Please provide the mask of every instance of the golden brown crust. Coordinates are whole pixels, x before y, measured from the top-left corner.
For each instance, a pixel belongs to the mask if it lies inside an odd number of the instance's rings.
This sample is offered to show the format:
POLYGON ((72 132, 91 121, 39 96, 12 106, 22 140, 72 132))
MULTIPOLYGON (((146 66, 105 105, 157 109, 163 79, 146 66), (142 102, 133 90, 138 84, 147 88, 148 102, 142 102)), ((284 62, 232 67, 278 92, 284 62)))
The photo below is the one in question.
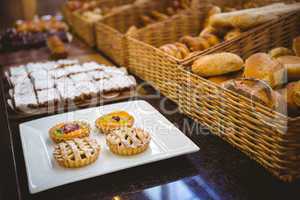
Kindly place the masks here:
POLYGON ((251 56, 246 60, 244 74, 245 78, 251 78, 263 80, 267 82, 272 88, 274 88, 283 84, 287 82, 286 71, 284 67, 284 66, 277 61, 272 59, 271 58, 270 56, 264 53, 256 53, 251 56))
POLYGON ((128 113, 124 111, 116 111, 102 116, 97 119, 95 123, 96 126, 100 132, 100 133, 107 134, 111 133, 113 130, 124 127, 132 127, 134 123, 134 117, 128 113))
POLYGON ((282 56, 289 56, 287 55, 292 56, 293 54, 293 53, 290 49, 283 47, 279 47, 271 49, 268 53, 269 56, 271 56, 271 58, 275 59, 282 56))
POLYGON ((49 135, 52 140, 56 143, 62 142, 64 141, 71 140, 75 138, 81 138, 86 137, 90 135, 90 126, 88 123, 81 121, 71 121, 73 122, 68 122, 60 123, 52 127, 49 131, 49 135), (79 128, 77 129, 75 129, 66 133, 65 134, 64 129, 66 126, 74 125, 77 126, 78 124, 79 128))
POLYGON ((115 130, 110 134, 106 136, 106 142, 111 152, 112 152, 119 155, 125 156, 129 156, 138 154, 143 152, 148 148, 151 138, 150 134, 143 130, 138 128, 128 128, 124 127, 126 128, 117 129, 115 130))
POLYGON ((241 35, 241 33, 240 29, 232 29, 231 31, 227 32, 224 38, 225 41, 231 40, 241 35))
POLYGON ((277 91, 283 96, 283 97, 287 103, 289 112, 289 114, 294 115, 299 115, 300 113, 300 81, 295 81, 297 82, 292 82, 288 84, 283 88, 277 91))
POLYGON ((80 138, 82 139, 77 138, 63 142, 60 143, 56 145, 53 154, 54 157, 60 166, 68 168, 77 168, 89 165, 94 162, 96 161, 99 156, 100 152, 100 146, 97 142, 96 140, 89 138, 85 137, 87 138, 80 138))
POLYGON ((237 55, 231 53, 227 53, 225 52, 223 53, 219 53, 208 55, 203 56, 199 57, 196 61, 195 60, 192 66, 192 71, 197 74, 204 77, 209 77, 222 75, 241 70, 243 67, 243 60, 237 55))
POLYGON ((293 44, 293 50, 296 56, 300 56, 300 36, 299 36, 295 38, 294 37, 293 44))
POLYGON ((288 80, 290 81, 295 80, 300 80, 300 57, 294 56, 282 56, 278 58, 277 57, 277 61, 281 63, 285 68, 287 71, 288 80))
POLYGON ((232 80, 224 83, 222 86, 227 89, 231 90, 248 98, 249 98, 255 102, 261 103, 262 104, 270 108, 282 113, 285 113, 285 105, 286 105, 282 97, 276 92, 267 84, 263 81, 256 79, 238 79, 236 80, 232 80))
POLYGON ((184 44, 188 47, 191 52, 197 51, 201 51, 206 49, 210 47, 210 45, 208 41, 201 37, 183 36, 185 37, 183 37, 178 41, 184 44))

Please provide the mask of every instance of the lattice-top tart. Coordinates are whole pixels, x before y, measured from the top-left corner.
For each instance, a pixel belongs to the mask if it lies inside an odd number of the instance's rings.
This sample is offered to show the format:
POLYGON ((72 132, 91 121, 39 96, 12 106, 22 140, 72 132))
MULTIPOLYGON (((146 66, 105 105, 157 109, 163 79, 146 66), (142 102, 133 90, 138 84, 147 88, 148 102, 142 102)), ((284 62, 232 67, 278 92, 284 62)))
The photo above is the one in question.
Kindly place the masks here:
POLYGON ((148 148, 151 138, 150 134, 147 132, 139 128, 134 128, 122 127, 124 128, 117 129, 115 130, 110 134, 106 136, 106 141, 108 146, 113 153, 120 155, 128 156, 138 154, 143 152, 148 148))
POLYGON ((72 140, 70 140, 57 144, 53 153, 55 159, 61 167, 62 166, 68 168, 77 168, 85 166, 90 164, 96 161, 99 155, 100 151, 100 146, 97 142, 96 140, 86 137, 84 138, 76 138, 72 140))
POLYGON ((100 131, 100 132, 104 134, 108 134, 112 132, 114 130, 123 127, 132 127, 134 123, 134 117, 128 113, 124 111, 116 111, 118 112, 114 112, 104 115, 96 120, 96 126, 100 131))
POLYGON ((74 121, 70 122, 60 123, 56 125, 49 130, 49 134, 53 141, 57 143, 64 141, 70 140, 76 138, 81 138, 89 136, 90 132, 90 126, 88 123, 81 121, 74 121))

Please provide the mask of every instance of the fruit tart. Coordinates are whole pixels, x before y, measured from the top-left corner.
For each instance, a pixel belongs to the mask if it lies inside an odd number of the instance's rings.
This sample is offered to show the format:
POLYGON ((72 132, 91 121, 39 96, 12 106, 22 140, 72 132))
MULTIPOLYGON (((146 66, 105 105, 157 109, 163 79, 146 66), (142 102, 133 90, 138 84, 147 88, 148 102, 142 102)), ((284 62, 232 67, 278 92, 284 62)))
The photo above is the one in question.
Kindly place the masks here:
POLYGON ((76 138, 72 140, 70 140, 57 144, 54 150, 53 155, 55 159, 58 163, 60 166, 68 168, 77 168, 85 166, 90 164, 96 161, 99 156, 100 152, 100 146, 97 142, 96 140, 86 137, 84 138, 76 138))
POLYGON ((56 125, 49 130, 49 134, 53 141, 57 143, 65 141, 74 139, 75 138, 81 138, 89 136, 90 132, 90 126, 88 123, 81 121, 74 121, 70 122, 60 123, 56 125))
POLYGON ((132 127, 134 123, 134 117, 128 113, 124 111, 116 111, 118 112, 114 112, 104 115, 96 120, 96 126, 99 130, 100 132, 104 134, 108 134, 112 132, 113 130, 124 127, 132 127))
POLYGON ((143 152, 148 148, 151 138, 150 134, 147 132, 139 128, 134 128, 122 127, 124 128, 117 129, 112 132, 112 133, 107 135, 106 138, 106 142, 111 152, 112 152, 118 155, 127 156, 135 155, 143 152))

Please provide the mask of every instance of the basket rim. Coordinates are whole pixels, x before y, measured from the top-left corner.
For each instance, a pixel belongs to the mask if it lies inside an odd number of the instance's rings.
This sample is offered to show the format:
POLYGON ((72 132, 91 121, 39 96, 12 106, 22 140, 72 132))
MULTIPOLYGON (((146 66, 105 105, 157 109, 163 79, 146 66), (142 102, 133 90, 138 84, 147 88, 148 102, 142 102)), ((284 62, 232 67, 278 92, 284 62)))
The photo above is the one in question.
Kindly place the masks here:
MULTIPOLYGON (((226 88, 224 88, 217 84, 202 77, 192 72, 191 71, 186 69, 187 68, 182 65, 179 65, 179 69, 185 72, 186 74, 187 72, 189 76, 195 77, 199 79, 204 82, 211 84, 217 88, 223 91, 225 91, 234 95, 236 95, 240 98, 245 99, 243 100, 249 101, 250 99, 240 94, 230 90, 226 88)), ((298 121, 300 121, 300 116, 295 117, 291 117, 283 114, 268 107, 262 104, 257 102, 252 102, 256 105, 255 106, 259 107, 265 111, 267 112, 271 112, 276 114, 276 115, 286 119, 291 122, 298 121)))

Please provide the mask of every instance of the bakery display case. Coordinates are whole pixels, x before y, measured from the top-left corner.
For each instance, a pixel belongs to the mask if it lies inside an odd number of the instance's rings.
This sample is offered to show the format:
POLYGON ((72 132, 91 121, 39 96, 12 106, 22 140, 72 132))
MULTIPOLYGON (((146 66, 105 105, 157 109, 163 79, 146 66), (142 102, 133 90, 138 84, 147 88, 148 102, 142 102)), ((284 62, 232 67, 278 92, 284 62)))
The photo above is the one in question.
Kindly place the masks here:
POLYGON ((1 70, 0 91, 1 101, 0 126, 2 130, 0 138, 0 151, 4 161, 0 166, 0 199, 24 200, 71 199, 131 199, 154 200, 217 199, 291 199, 299 195, 300 109, 300 5, 299 1, 269 0, 242 1, 194 0, 69 0, 64 1, 14 0, 5 5, 0 32, 0 62, 1 70))

